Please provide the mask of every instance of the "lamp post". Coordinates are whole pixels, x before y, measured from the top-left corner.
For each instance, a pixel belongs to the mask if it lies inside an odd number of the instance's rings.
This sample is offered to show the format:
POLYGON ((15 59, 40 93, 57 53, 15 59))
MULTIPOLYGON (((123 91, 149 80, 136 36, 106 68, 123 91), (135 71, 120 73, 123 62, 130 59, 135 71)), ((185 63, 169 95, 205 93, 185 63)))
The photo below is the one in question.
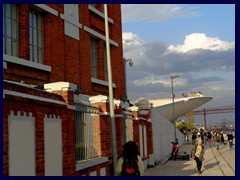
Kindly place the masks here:
MULTIPOLYGON (((128 63, 131 68, 133 66, 133 62, 132 59, 126 59, 125 57, 123 58, 124 64, 124 70, 125 86, 125 94, 123 100, 125 103, 128 99, 127 94, 127 85, 126 80, 127 82, 126 73, 126 64, 128 63)), ((126 142, 126 121, 127 117, 124 113, 124 120, 122 121, 123 135, 123 144, 127 143, 126 142)))
POLYGON ((104 11, 105 27, 106 43, 107 61, 108 77, 109 95, 110 116, 111 130, 112 151, 113 161, 113 172, 115 177, 117 174, 116 170, 117 164, 117 153, 116 134, 115 120, 114 107, 113 91, 112 82, 112 73, 111 62, 109 36, 108 17, 107 4, 104 4, 104 11))
POLYGON ((124 62, 124 69, 125 83, 125 95, 124 99, 126 102, 128 98, 127 97, 127 89, 126 76, 126 65, 128 61, 129 66, 132 67, 133 66, 133 62, 132 59, 126 59, 125 57, 123 58, 124 62))
POLYGON ((178 141, 177 140, 176 133, 176 129, 175 114, 174 100, 175 96, 173 90, 173 79, 179 77, 179 75, 175 74, 171 75, 170 76, 171 80, 172 94, 172 102, 173 106, 172 104, 173 112, 173 118, 174 132, 174 142, 178 141))
POLYGON ((189 142, 188 133, 188 119, 186 115, 186 138, 187 144, 189 142))

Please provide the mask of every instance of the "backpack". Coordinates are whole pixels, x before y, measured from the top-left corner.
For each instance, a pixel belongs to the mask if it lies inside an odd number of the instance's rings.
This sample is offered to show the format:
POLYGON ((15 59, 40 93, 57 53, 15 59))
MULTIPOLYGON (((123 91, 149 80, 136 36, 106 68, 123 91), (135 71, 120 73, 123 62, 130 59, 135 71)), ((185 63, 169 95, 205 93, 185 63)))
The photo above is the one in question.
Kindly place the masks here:
POLYGON ((126 159, 124 159, 122 166, 121 176, 140 176, 140 173, 139 168, 137 162, 137 160, 131 161, 130 161, 126 159))

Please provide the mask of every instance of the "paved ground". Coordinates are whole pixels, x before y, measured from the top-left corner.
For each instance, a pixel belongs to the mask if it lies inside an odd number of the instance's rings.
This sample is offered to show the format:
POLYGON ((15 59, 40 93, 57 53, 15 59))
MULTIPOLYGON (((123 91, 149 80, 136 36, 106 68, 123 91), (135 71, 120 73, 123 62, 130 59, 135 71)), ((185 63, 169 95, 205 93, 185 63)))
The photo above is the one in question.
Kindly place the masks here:
MULTIPOLYGON (((187 160, 167 161, 165 164, 157 166, 156 167, 147 169, 144 173, 143 176, 235 176, 235 148, 231 150, 230 150, 228 146, 221 146, 219 150, 216 150, 216 148, 214 145, 210 146, 209 145, 205 145, 206 150, 205 153, 202 169, 202 174, 198 174, 197 171, 196 166, 196 162, 192 159, 188 161, 187 160)), ((180 147, 179 152, 187 152, 189 155, 193 146, 193 145, 189 144, 185 144, 180 147)))

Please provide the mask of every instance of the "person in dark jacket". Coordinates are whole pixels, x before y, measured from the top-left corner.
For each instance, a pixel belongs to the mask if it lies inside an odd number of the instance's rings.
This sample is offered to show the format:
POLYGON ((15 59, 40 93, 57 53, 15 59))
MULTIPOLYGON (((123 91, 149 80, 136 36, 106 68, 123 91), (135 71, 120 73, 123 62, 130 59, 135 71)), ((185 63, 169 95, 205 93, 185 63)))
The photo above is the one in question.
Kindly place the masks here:
POLYGON ((122 158, 121 156, 119 159, 117 165, 116 171, 118 175, 123 176, 127 176, 124 169, 124 173, 123 170, 124 162, 128 162, 130 164, 134 164, 136 163, 138 168, 137 168, 139 172, 138 175, 142 175, 142 174, 144 171, 144 166, 142 160, 142 159, 138 150, 138 147, 135 142, 131 141, 129 141, 124 145, 123 150, 122 158))
POLYGON ((192 154, 191 152, 192 157, 196 162, 198 173, 200 174, 202 173, 201 169, 202 165, 202 160, 203 162, 204 158, 205 149, 202 143, 203 143, 201 139, 199 139, 197 144, 192 150, 192 154))
POLYGON ((192 134, 192 144, 195 145, 197 143, 195 143, 197 138, 195 130, 192 134))
POLYGON ((234 137, 232 133, 228 132, 230 133, 227 134, 228 140, 230 151, 232 149, 233 145, 233 141, 234 137))

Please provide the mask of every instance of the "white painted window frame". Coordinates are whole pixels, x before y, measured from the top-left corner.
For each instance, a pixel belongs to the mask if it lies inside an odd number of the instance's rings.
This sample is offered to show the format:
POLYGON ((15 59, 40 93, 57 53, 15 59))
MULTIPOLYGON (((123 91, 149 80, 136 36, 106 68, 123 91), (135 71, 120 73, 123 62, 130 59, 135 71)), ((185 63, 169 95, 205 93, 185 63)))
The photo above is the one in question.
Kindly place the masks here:
POLYGON ((5 54, 3 54, 3 60, 6 62, 12 63, 24 66, 33 68, 41 70, 48 72, 51 72, 51 67, 47 65, 37 63, 33 62, 31 62, 31 61, 16 57, 7 55, 5 54))

